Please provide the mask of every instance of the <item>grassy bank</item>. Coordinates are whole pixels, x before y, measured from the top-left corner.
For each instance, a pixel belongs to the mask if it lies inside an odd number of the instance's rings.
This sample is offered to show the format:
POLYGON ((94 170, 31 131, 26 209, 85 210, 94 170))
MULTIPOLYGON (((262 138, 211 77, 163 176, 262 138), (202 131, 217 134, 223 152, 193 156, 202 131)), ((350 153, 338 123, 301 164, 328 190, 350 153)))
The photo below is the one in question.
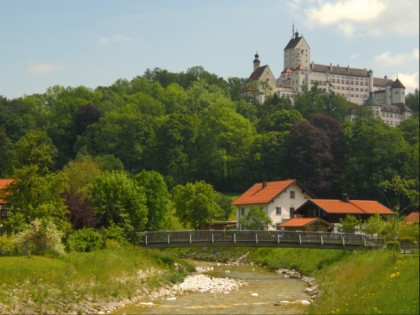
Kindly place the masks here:
POLYGON ((128 248, 111 248, 88 253, 70 253, 60 258, 54 258, 34 256, 30 258, 24 257, 0 257, 0 287, 0 313, 67 313, 71 312, 88 313, 96 313, 102 310, 104 305, 114 303, 118 307, 118 302, 135 298, 163 285, 174 283, 182 280, 184 275, 183 269, 192 270, 192 267, 177 259, 156 251, 128 248), (175 268, 175 262, 184 267, 185 268, 175 268))
POLYGON ((227 262, 238 260, 260 264, 274 270, 280 268, 295 269, 306 275, 310 275, 317 278, 323 294, 317 303, 309 307, 308 313, 316 314, 419 314, 419 256, 400 255, 395 258, 390 251, 355 252, 334 250, 250 248, 200 248, 156 250, 114 247, 89 253, 70 253, 59 258, 39 257, 0 257, 0 313, 96 313, 104 311, 104 305, 111 309, 138 297, 146 295, 153 290, 182 280, 186 270, 192 271, 192 267, 186 264, 180 257, 227 262), (177 268, 175 262, 183 267, 177 268))
POLYGON ((377 251, 365 253, 356 253, 331 266, 320 271, 316 276, 320 284, 323 294, 317 304, 308 309, 311 314, 419 314, 419 256, 400 255, 396 261, 391 253, 386 251, 377 251))
POLYGON ((171 250, 171 253, 180 257, 192 257, 199 259, 222 261, 236 260, 246 255, 247 261, 264 265, 273 270, 281 268, 294 269, 304 274, 316 277, 320 286, 322 294, 318 302, 308 309, 309 314, 419 314, 419 255, 399 255, 395 257, 391 251, 354 251, 303 249, 276 249, 264 248, 252 249, 240 248, 228 249, 218 248, 196 249, 185 249, 171 250))

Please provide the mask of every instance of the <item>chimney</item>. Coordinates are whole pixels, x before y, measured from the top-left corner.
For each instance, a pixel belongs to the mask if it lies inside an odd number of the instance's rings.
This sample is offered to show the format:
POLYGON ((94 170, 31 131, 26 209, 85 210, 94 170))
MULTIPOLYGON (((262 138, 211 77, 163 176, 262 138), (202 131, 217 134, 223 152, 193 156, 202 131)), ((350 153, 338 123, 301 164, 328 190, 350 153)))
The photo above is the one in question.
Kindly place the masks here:
POLYGON ((267 182, 265 181, 262 182, 262 186, 263 190, 267 185, 267 182))
POLYGON ((343 195, 342 193, 342 201, 348 203, 349 202, 349 198, 348 194, 344 193, 343 195))

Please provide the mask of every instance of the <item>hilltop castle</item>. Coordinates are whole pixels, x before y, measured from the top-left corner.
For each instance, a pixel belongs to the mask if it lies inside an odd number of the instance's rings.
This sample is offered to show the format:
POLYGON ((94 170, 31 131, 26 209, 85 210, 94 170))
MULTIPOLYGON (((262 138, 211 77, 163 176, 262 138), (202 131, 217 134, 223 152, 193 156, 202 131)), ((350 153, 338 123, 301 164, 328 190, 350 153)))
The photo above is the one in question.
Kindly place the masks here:
MULTIPOLYGON (((316 64, 310 58, 311 50, 304 37, 300 35, 296 31, 284 49, 284 61, 283 70, 277 80, 268 65, 261 66, 258 52, 253 61, 253 71, 248 80, 247 86, 243 90, 243 94, 252 96, 258 104, 262 104, 266 96, 275 94, 279 97, 287 97, 292 99, 295 94, 301 92, 304 86, 309 90, 316 84, 325 92, 333 92, 344 97, 349 101, 359 105, 365 105, 373 111, 374 116, 381 119, 390 125, 397 125, 406 118, 410 117, 412 112, 405 104, 405 88, 398 78, 394 81, 387 78, 374 78, 372 70, 352 68, 339 66, 316 64)), ((357 116, 353 110, 346 119, 353 121, 357 120, 357 116)))

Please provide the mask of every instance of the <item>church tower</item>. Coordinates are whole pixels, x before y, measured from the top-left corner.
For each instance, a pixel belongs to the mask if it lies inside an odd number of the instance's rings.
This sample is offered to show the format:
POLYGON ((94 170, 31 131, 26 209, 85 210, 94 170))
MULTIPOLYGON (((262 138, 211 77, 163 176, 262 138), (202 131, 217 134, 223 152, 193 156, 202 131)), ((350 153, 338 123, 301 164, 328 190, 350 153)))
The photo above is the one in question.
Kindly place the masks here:
POLYGON ((253 60, 253 64, 254 66, 253 71, 256 71, 260 66, 260 62, 258 53, 256 51, 255 57, 254 55, 255 59, 253 60))

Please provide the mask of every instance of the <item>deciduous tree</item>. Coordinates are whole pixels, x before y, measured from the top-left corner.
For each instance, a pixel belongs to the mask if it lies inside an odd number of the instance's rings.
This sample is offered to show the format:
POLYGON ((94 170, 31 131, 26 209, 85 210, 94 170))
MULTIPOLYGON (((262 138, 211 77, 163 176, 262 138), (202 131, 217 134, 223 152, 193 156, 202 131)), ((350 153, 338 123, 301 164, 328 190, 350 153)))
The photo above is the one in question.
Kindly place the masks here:
POLYGON ((136 233, 143 231, 147 223, 147 214, 146 195, 142 187, 141 187, 124 172, 104 172, 101 176, 96 179, 90 191, 90 195, 92 199, 92 204, 94 208, 95 215, 99 220, 99 226, 108 227, 114 223, 123 228, 127 236, 134 238, 136 233))
POLYGON ((241 228, 245 230, 267 230, 268 226, 272 225, 272 221, 260 207, 255 205, 250 208, 250 209, 245 215, 241 216, 240 220, 241 228))
POLYGON ((175 186, 172 193, 177 215, 180 220, 185 227, 190 226, 197 230, 203 228, 205 224, 211 223, 213 219, 219 215, 221 211, 218 201, 218 195, 211 185, 206 183, 203 181, 198 181, 198 182, 175 186))

